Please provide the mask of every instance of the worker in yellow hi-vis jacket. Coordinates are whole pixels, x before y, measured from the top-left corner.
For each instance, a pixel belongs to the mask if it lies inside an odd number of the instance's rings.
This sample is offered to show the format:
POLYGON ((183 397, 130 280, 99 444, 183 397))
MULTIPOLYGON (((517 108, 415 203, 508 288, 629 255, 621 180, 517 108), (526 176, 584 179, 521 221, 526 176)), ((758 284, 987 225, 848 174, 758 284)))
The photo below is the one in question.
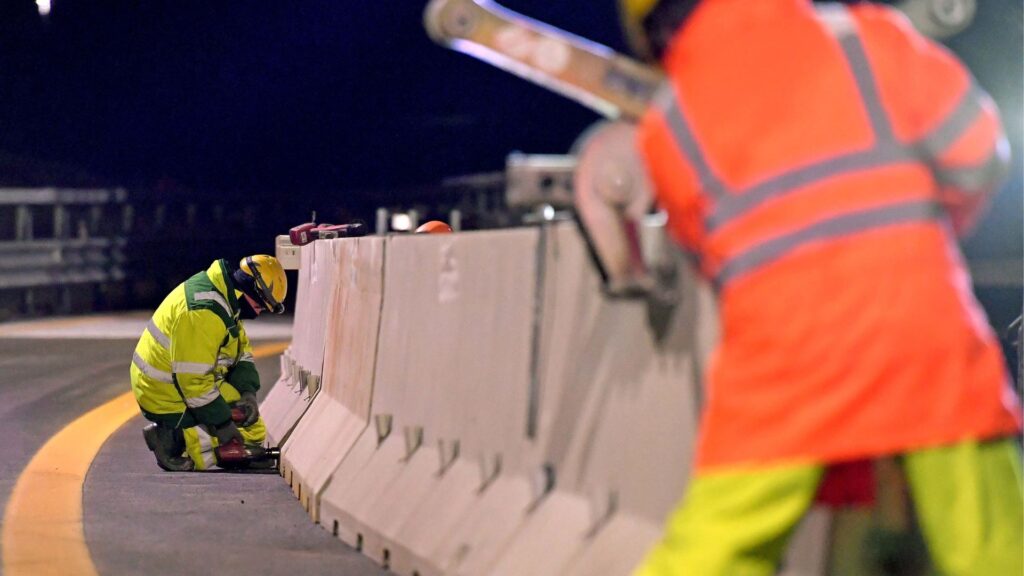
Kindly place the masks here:
POLYGON ((161 468, 167 471, 205 470, 215 465, 213 447, 233 441, 256 444, 264 441, 265 427, 259 415, 256 394, 260 384, 251 348, 242 320, 255 318, 265 310, 280 315, 284 310, 283 301, 287 293, 287 281, 283 268, 276 258, 266 255, 254 255, 242 259, 237 268, 223 259, 213 262, 208 269, 193 276, 175 288, 159 306, 137 344, 130 369, 132 389, 143 415, 153 423, 144 429, 145 440, 161 468), (245 418, 237 424, 232 419, 232 407, 239 408, 245 418))

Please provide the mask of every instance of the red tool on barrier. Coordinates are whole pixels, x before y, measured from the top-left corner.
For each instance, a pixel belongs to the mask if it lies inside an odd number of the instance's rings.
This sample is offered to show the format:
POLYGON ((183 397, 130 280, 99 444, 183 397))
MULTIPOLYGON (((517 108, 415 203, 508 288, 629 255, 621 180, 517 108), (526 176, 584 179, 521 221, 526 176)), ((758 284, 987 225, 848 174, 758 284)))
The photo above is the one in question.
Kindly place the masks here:
POLYGON ((319 239, 329 239, 366 236, 368 232, 366 224, 359 220, 346 224, 315 224, 316 213, 314 212, 311 222, 305 223, 290 229, 289 236, 292 245, 302 246, 319 239))

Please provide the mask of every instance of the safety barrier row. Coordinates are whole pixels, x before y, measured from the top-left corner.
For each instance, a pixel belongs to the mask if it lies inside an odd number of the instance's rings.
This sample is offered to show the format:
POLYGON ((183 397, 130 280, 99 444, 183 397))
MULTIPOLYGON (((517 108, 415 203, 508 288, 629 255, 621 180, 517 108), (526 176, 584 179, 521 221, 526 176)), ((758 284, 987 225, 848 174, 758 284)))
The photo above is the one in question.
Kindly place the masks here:
MULTIPOLYGON (((686 488, 695 433, 701 364, 716 337, 712 296, 684 273, 678 306, 659 310, 637 300, 611 300, 603 295, 576 227, 569 222, 531 228, 435 236, 400 236, 320 241, 303 248, 293 359, 321 347, 323 386, 282 446, 282 472, 312 518, 346 542, 400 575, 626 575, 659 536, 665 519, 686 488), (332 278, 332 290, 311 288, 311 278, 332 278), (305 333, 317 318, 325 337, 305 333), (316 261, 306 255, 315 246, 316 261)), ((818 514, 802 528, 790 552, 787 575, 821 574, 825 516, 818 514)), ((276 438, 290 425, 277 409, 276 438)))
POLYGON ((261 410, 267 429, 267 440, 274 445, 279 445, 283 443, 321 388, 325 351, 331 295, 336 289, 336 278, 340 269, 333 244, 320 242, 304 246, 301 255, 303 272, 299 279, 292 343, 281 358, 281 375, 263 402, 261 410))

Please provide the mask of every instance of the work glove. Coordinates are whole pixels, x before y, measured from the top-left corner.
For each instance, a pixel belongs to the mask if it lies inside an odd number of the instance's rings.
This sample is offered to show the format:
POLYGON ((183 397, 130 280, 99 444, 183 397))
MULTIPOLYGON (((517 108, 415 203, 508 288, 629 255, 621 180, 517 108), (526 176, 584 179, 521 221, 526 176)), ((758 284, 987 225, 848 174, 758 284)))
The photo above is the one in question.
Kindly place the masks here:
POLYGON ((235 402, 235 406, 242 409, 245 414, 245 419, 237 424, 242 427, 248 427, 256 423, 259 417, 259 408, 257 398, 254 392, 247 391, 241 394, 241 399, 235 402))
POLYGON ((244 440, 235 423, 229 420, 228 422, 218 427, 215 432, 219 445, 225 445, 236 439, 240 443, 244 443, 244 440))

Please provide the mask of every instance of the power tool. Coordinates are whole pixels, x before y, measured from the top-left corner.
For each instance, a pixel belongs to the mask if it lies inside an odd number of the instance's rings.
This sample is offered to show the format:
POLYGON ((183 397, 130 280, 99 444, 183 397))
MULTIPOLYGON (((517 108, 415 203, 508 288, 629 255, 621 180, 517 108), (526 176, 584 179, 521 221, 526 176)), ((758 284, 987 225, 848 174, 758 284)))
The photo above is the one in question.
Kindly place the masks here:
MULTIPOLYGON (((219 468, 234 470, 249 469, 277 469, 280 457, 280 449, 275 447, 267 448, 258 445, 246 444, 236 440, 214 448, 214 454, 219 468)), ((244 409, 237 407, 231 407, 231 420, 237 424, 243 422, 247 415, 244 409)))
POLYGON ((319 239, 331 239, 366 236, 368 232, 367 226, 363 221, 357 220, 347 224, 316 224, 316 213, 314 211, 312 221, 289 229, 289 239, 294 246, 302 246, 319 239))

